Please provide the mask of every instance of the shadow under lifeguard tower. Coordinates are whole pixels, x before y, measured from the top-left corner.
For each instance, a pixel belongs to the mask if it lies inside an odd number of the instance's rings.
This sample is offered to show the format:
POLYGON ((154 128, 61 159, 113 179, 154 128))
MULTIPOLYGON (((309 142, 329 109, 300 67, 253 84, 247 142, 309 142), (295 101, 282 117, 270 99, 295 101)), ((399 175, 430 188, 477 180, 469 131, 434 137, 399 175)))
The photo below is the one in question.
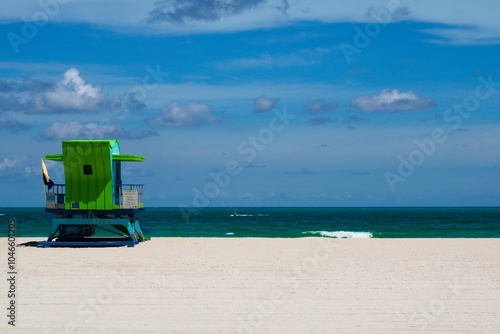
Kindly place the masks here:
POLYGON ((46 155, 46 160, 61 161, 64 167, 65 184, 54 184, 48 176, 45 165, 42 159, 42 168, 44 172, 44 177, 46 201, 46 212, 55 214, 50 234, 47 241, 38 242, 38 247, 45 247, 62 246, 69 247, 108 246, 127 246, 132 247, 139 243, 151 239, 144 234, 149 232, 139 224, 146 222, 135 215, 144 210, 143 199, 143 184, 122 184, 122 177, 121 166, 123 162, 136 162, 144 161, 143 157, 132 155, 125 155, 120 153, 120 147, 117 140, 72 140, 62 142, 62 154, 52 155, 46 155), (97 231, 105 231, 109 234, 120 237, 95 237, 97 231))

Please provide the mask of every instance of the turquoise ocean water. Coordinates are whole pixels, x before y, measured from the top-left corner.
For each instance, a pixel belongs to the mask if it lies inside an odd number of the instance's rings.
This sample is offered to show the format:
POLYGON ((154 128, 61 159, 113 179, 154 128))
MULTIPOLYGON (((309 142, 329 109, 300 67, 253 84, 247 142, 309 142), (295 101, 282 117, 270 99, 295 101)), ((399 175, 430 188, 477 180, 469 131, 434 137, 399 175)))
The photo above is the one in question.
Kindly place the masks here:
MULTIPOLYGON (((292 238, 314 236, 334 237, 385 238, 500 238, 500 207, 475 208, 237 208, 212 208, 200 209, 186 221, 178 208, 148 208, 138 216, 147 221, 151 237, 249 237, 292 238), (231 216, 236 212, 237 216, 231 216)), ((45 212, 43 208, 0 208, 0 218, 4 223, 0 236, 7 236, 7 222, 9 218, 15 218, 17 222, 17 237, 48 237, 54 215, 45 212)))

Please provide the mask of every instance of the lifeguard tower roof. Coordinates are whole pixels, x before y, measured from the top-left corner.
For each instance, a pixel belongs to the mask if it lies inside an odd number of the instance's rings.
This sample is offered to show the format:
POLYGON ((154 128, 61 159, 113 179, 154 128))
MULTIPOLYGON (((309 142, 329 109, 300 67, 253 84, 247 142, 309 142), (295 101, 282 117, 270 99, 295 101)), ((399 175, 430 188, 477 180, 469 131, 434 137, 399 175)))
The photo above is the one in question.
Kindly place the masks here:
POLYGON ((63 154, 49 155, 45 155, 46 159, 50 160, 59 161, 63 161, 64 150, 65 146, 70 150, 73 149, 76 151, 81 150, 84 146, 80 144, 91 143, 95 146, 99 145, 103 145, 104 147, 109 145, 112 155, 112 160, 121 161, 145 161, 144 157, 133 155, 128 155, 120 154, 120 146, 118 140, 72 140, 70 141, 63 141, 63 154))

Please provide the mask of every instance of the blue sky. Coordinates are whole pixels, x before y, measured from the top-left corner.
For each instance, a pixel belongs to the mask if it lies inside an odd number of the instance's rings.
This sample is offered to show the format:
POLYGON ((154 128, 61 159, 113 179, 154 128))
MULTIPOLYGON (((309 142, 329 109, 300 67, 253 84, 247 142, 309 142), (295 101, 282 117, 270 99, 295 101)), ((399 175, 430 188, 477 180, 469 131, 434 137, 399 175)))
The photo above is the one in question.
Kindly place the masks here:
MULTIPOLYGON (((500 9, 498 1, 326 1, 258 0, 78 1, 56 0, 18 2, 2 0, 0 26, 0 206, 44 206, 39 155, 60 153, 62 139, 119 139, 123 153, 146 156, 146 162, 125 164, 125 182, 146 184, 146 206, 194 207, 213 206, 495 206, 500 204, 500 64, 500 24, 496 16, 500 9)), ((49 172, 56 182, 64 183, 61 164, 48 162, 49 172)))

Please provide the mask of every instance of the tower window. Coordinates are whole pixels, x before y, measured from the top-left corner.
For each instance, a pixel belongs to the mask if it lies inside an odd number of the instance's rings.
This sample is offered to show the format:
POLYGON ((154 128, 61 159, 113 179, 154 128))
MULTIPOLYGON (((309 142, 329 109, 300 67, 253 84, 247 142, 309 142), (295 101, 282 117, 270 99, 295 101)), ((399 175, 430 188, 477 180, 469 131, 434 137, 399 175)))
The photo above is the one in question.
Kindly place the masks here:
POLYGON ((93 173, 92 169, 92 165, 83 165, 83 171, 84 175, 92 175, 93 173))

